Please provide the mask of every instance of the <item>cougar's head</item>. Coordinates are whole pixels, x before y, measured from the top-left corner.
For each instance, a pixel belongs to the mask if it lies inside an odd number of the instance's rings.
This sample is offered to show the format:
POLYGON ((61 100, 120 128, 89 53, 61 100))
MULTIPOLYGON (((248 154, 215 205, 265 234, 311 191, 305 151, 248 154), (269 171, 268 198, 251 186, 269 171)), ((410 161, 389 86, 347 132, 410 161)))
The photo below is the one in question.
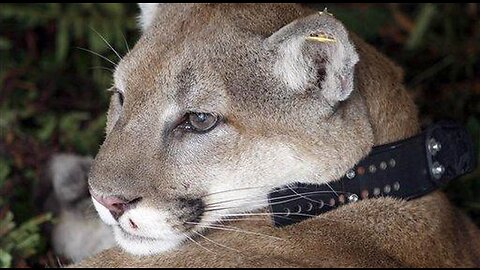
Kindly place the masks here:
POLYGON ((129 252, 136 254, 153 254, 174 248, 203 228, 225 217, 267 207, 267 194, 275 187, 297 182, 322 183, 338 179, 370 150, 373 139, 364 99, 355 88, 354 79, 355 65, 359 59, 348 33, 339 21, 327 13, 312 12, 296 5, 151 5, 142 5, 141 23, 144 33, 131 52, 120 61, 114 75, 114 90, 109 108, 106 138, 94 162, 89 179, 89 184, 97 210, 104 221, 113 226, 118 243, 129 252))

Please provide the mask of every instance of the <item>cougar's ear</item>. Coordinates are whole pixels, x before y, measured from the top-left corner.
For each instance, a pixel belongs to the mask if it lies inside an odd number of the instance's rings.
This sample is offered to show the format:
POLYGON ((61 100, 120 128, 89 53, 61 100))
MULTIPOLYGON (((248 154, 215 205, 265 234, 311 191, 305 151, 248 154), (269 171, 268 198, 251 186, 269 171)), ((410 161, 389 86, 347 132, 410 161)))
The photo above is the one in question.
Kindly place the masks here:
POLYGON ((353 89, 354 72, 355 66, 359 59, 355 49, 348 37, 348 32, 342 24, 330 14, 325 11, 301 18, 285 26, 266 39, 266 47, 274 52, 276 59, 274 63, 274 72, 287 86, 291 91, 303 91, 312 87, 321 93, 329 102, 337 102, 347 99, 353 89))
POLYGON ((139 24, 142 31, 144 31, 150 26, 154 19, 159 8, 160 4, 161 3, 138 3, 138 5, 140 9, 139 24))

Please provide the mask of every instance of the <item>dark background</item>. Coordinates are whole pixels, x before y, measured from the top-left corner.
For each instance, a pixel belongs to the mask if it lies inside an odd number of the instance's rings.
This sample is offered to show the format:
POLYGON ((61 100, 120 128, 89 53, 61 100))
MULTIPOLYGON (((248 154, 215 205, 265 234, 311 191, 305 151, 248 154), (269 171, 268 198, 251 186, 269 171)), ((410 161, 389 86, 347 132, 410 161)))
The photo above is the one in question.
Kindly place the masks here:
MULTIPOLYGON (((32 199, 32 195, 44 171, 47 160, 54 152, 68 152, 94 156, 104 136, 105 116, 108 98, 107 88, 111 85, 113 64, 94 54, 99 54, 115 63, 119 60, 102 39, 100 34, 123 56, 127 51, 127 46, 133 46, 139 35, 136 25, 137 7, 133 4, 2 4, 0 9, 0 266, 54 266, 59 263, 51 251, 48 237, 40 233, 39 224, 55 222, 53 216, 39 212, 32 199)), ((351 30, 357 33, 404 68, 406 85, 415 97, 424 123, 444 118, 455 119, 466 126, 474 139, 476 150, 480 149, 480 36, 479 4, 315 4, 320 9, 326 7, 351 30)), ((480 169, 452 183, 444 189, 453 202, 480 224, 480 169)))

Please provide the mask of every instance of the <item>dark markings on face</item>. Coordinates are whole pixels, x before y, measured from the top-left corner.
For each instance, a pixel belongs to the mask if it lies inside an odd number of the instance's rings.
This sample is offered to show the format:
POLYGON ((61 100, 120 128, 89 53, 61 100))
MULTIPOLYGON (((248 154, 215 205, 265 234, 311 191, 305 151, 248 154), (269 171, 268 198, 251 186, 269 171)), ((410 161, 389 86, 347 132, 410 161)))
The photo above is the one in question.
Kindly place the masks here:
POLYGON ((176 98, 179 103, 184 100, 188 99, 188 94, 197 82, 195 75, 191 66, 188 66, 178 73, 175 77, 177 88, 177 94, 176 98))

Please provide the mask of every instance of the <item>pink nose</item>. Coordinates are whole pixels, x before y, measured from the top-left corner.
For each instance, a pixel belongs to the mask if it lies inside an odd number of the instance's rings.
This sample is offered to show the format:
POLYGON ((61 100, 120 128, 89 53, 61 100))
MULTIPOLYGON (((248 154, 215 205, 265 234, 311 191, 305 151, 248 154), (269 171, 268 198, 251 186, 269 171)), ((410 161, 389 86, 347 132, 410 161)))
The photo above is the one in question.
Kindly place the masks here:
POLYGON ((101 196, 92 192, 91 193, 92 197, 99 203, 105 207, 111 212, 115 219, 118 219, 126 210, 131 209, 136 202, 137 202, 142 198, 137 198, 133 200, 129 201, 119 196, 101 196))

